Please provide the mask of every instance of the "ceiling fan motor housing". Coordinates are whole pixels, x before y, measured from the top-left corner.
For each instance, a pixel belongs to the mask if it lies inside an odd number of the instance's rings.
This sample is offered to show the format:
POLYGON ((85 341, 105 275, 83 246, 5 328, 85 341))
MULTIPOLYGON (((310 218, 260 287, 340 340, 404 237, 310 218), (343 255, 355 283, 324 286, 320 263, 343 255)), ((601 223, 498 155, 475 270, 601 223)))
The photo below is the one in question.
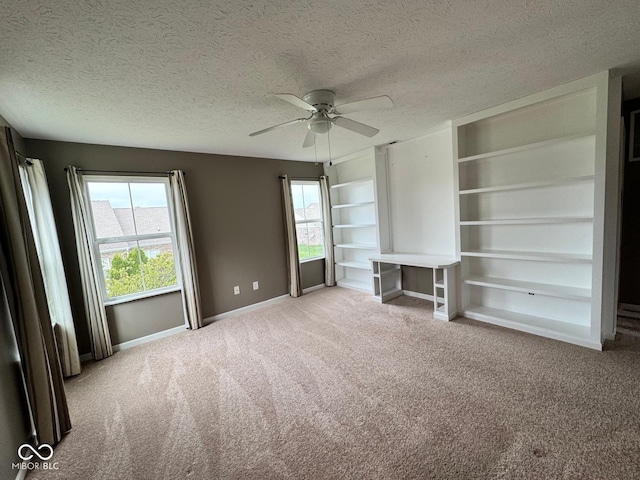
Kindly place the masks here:
POLYGON ((313 106, 319 111, 325 111, 330 114, 334 106, 335 93, 329 90, 316 90, 308 93, 303 96, 303 100, 309 104, 313 106))
POLYGON ((327 90, 315 90, 304 95, 303 100, 317 109, 313 116, 308 122, 308 129, 316 134, 324 134, 328 132, 334 124, 328 115, 333 109, 335 96, 334 92, 327 90))

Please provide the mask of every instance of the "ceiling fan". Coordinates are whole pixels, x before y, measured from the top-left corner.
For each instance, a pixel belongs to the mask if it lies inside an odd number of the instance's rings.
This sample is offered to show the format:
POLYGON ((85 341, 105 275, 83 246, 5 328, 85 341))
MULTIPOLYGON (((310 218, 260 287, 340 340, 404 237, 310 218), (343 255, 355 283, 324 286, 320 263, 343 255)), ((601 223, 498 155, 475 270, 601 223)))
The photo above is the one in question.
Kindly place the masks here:
POLYGON ((393 101, 386 95, 364 99, 339 105, 334 105, 335 93, 329 90, 314 90, 306 94, 301 98, 289 93, 279 93, 275 96, 309 112, 310 116, 306 118, 300 118, 293 120, 251 133, 250 136, 256 136, 272 130, 305 121, 309 130, 303 143, 304 148, 315 145, 315 135, 327 133, 334 124, 338 126, 368 137, 372 137, 378 133, 378 129, 341 116, 359 111, 389 108, 393 106, 393 101))

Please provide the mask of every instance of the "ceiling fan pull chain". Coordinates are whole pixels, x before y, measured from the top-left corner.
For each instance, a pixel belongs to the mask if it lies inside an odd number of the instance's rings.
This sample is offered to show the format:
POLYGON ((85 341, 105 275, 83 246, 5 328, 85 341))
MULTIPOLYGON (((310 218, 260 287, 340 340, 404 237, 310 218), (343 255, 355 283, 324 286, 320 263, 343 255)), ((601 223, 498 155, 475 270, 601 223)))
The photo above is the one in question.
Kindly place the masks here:
POLYGON ((317 142, 314 141, 314 150, 315 152, 316 166, 318 162, 317 147, 317 142))

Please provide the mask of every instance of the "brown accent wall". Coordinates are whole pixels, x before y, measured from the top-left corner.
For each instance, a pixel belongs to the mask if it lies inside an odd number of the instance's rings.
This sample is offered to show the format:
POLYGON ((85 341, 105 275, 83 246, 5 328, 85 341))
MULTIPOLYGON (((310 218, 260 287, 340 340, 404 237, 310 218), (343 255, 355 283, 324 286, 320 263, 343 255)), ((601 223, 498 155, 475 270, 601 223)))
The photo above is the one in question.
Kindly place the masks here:
POLYGON ((430 295, 433 295, 433 273, 432 269, 407 266, 402 266, 402 289, 413 292, 430 295))
POLYGON ((320 284, 324 284, 325 261, 323 259, 317 260, 301 263, 301 272, 302 288, 304 289, 315 286, 320 284))
MULTIPOLYGON (((26 139, 27 155, 43 160, 49 184, 68 280, 80 352, 85 353, 90 351, 86 321, 84 315, 68 190, 64 167, 70 164, 84 169, 136 171, 163 171, 177 169, 185 171, 192 218, 198 272, 200 283, 203 312, 205 318, 273 298, 287 293, 287 278, 279 175, 287 174, 293 177, 306 177, 323 175, 322 166, 307 162, 301 162, 84 144, 26 139), (259 280, 260 289, 253 292, 251 283, 259 280), (241 295, 234 296, 234 285, 240 285, 241 295)), ((183 318, 172 320, 181 307, 179 294, 165 298, 155 297, 144 301, 144 309, 127 303, 110 307, 109 322, 112 328, 118 326, 114 336, 121 341, 131 340, 134 335, 145 335, 166 329, 168 325, 180 325, 183 318), (137 322, 137 326, 123 329, 125 322, 137 322), (127 318, 133 310, 140 313, 137 318, 127 318), (171 320, 159 320, 163 315, 171 316, 171 320)), ((323 276, 318 274, 318 269, 304 268, 303 284, 311 286, 324 282, 323 276)))
POLYGON ((106 307, 108 322, 112 343, 115 345, 176 327, 185 325, 182 306, 181 293, 178 291, 119 304, 106 307))

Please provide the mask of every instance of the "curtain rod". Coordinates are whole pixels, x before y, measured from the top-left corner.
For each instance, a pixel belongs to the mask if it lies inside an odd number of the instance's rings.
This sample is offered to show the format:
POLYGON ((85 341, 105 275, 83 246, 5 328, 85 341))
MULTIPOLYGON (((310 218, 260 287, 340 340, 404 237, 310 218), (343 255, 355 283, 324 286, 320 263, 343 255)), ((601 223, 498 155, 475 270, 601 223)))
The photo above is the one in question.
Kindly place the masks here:
MULTIPOLYGON (((320 178, 325 177, 325 175, 319 175, 321 176, 313 177, 290 177, 292 181, 293 180, 317 180, 320 178)), ((282 179, 286 177, 282 175, 281 175, 277 178, 282 179)))
POLYGON ((19 157, 23 159, 28 166, 33 166, 33 163, 26 157, 19 152, 17 151, 15 151, 15 154, 19 157))
MULTIPOLYGON (((111 170, 97 170, 77 168, 78 171, 86 173, 101 173, 118 174, 141 175, 169 175, 169 176, 173 175, 172 171, 157 172, 141 171, 133 171, 111 170)), ((68 167, 64 167, 65 172, 68 171, 68 167)))

